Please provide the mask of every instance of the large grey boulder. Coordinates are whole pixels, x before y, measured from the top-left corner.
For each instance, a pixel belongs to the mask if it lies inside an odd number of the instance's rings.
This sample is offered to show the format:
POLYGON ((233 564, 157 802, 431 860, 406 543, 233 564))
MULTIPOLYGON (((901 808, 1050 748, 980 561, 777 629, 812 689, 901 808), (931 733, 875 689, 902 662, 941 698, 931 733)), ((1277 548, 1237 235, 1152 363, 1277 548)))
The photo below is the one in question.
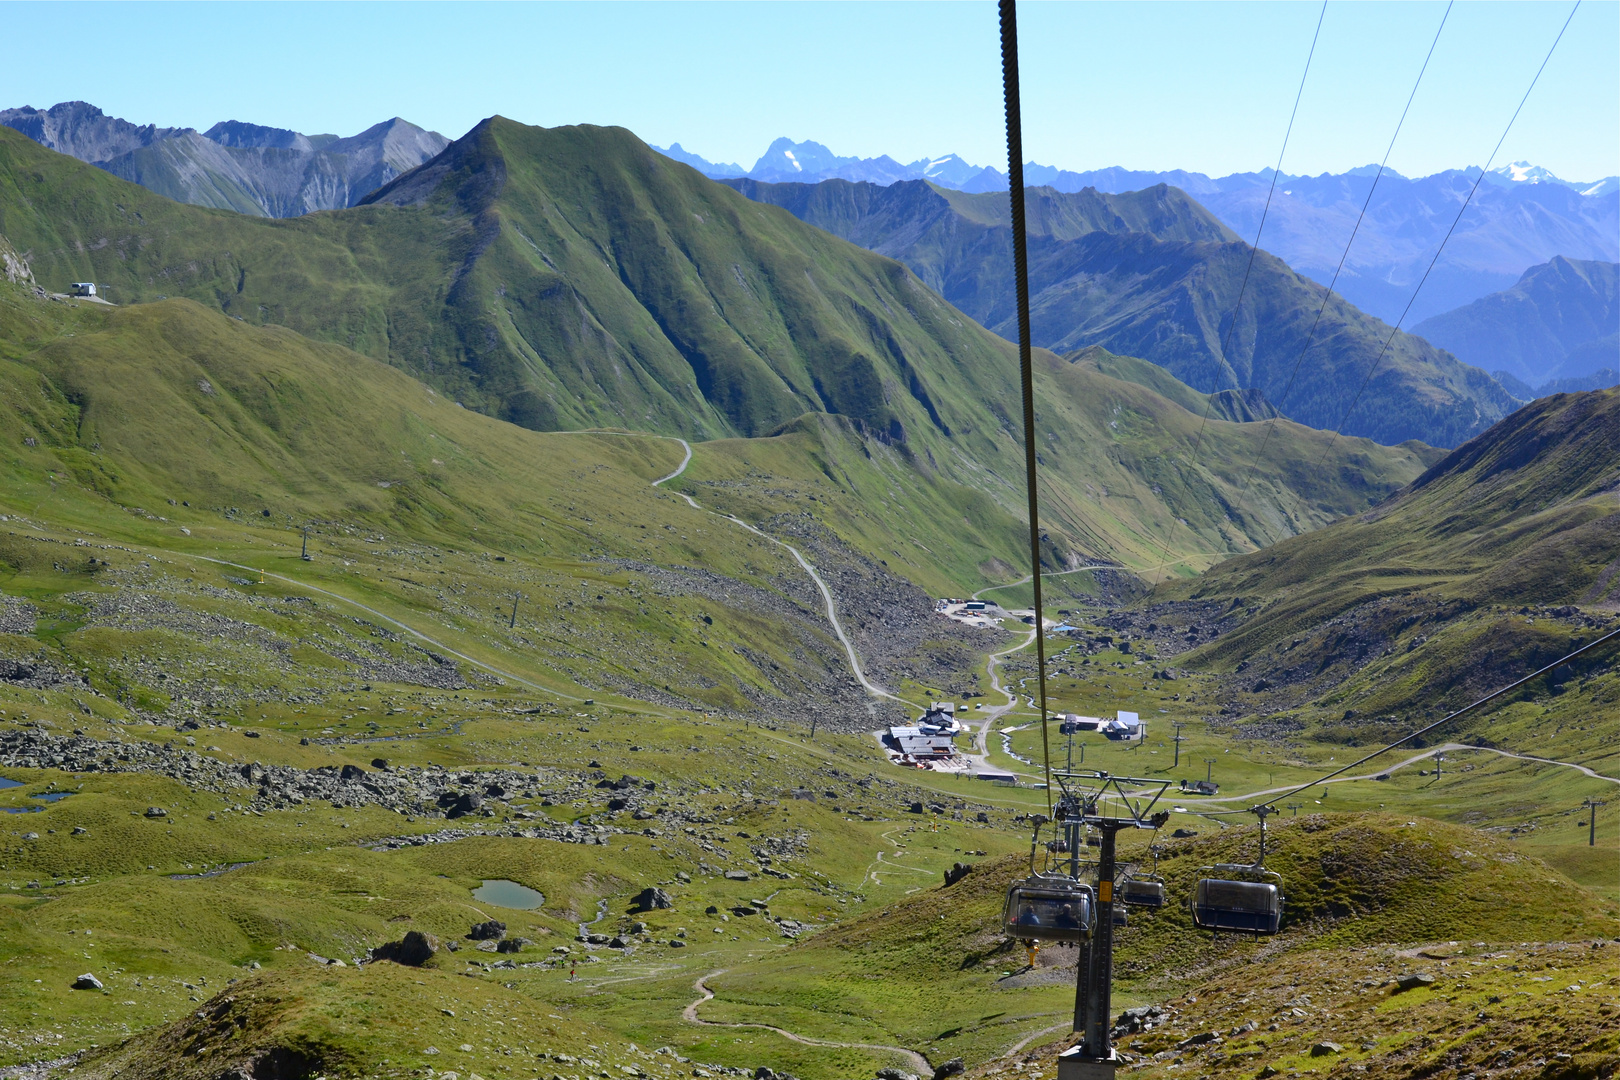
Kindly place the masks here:
POLYGON ((406 933, 401 941, 387 943, 372 949, 371 956, 373 960, 386 960, 408 966, 421 966, 437 952, 438 942, 432 935, 419 931, 413 930, 406 933))

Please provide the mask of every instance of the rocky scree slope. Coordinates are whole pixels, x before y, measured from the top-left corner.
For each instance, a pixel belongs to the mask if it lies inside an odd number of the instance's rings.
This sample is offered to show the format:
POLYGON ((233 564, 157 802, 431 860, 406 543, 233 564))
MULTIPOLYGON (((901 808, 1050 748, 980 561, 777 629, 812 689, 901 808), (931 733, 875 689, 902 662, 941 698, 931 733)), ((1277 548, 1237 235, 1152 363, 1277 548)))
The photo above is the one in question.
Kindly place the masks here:
POLYGON ((288 217, 351 206, 388 181, 432 158, 449 143, 445 137, 394 117, 353 136, 315 135, 233 121, 220 122, 202 134, 193 129, 138 126, 106 114, 85 102, 66 102, 44 110, 25 108, 0 110, 0 123, 26 134, 41 145, 92 164, 176 201, 267 217, 288 217))

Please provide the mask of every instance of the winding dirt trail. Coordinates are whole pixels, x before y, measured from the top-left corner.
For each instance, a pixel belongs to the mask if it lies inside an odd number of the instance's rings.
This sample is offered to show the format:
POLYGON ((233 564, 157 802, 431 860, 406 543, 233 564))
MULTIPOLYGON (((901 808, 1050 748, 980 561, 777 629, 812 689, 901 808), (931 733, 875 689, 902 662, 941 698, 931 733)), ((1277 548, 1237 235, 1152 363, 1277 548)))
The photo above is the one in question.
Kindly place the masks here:
POLYGON ((777 1026, 754 1022, 724 1022, 705 1020, 696 1015, 699 1007, 716 996, 706 985, 706 980, 723 974, 727 969, 717 969, 702 976, 694 982, 693 987, 701 996, 686 1006, 682 1014, 683 1020, 694 1025, 735 1028, 750 1028, 770 1031, 792 1041, 807 1045, 843 1049, 862 1049, 886 1052, 901 1056, 919 1076, 931 1076, 934 1068, 922 1054, 906 1048, 879 1044, 825 1040, 801 1035, 777 1026))
POLYGON ((223 559, 187 552, 177 552, 162 548, 155 548, 172 557, 200 560, 257 574, 347 604, 395 627, 443 652, 500 677, 549 695, 577 702, 585 699, 536 683, 465 654, 374 608, 344 595, 283 575, 223 559))
MULTIPOLYGON (((822 596, 827 618, 837 639, 844 649, 848 663, 857 681, 869 695, 894 701, 919 710, 922 706, 898 696, 870 680, 866 674, 854 645, 838 617, 836 604, 830 589, 815 567, 799 549, 734 516, 705 508, 685 492, 674 491, 692 508, 728 521, 786 550, 809 576, 822 596)), ((654 488, 682 476, 693 458, 692 446, 685 438, 630 432, 620 432, 594 429, 578 432, 582 434, 615 435, 661 439, 681 443, 684 455, 678 467, 671 473, 652 482, 654 488)))

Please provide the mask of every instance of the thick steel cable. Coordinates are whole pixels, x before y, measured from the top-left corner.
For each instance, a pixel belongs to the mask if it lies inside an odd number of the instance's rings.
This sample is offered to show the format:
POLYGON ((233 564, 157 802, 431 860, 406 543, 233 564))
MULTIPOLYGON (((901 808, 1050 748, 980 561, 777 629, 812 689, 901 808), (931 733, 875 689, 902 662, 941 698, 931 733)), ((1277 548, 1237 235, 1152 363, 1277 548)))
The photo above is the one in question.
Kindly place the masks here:
MULTIPOLYGON (((1557 668, 1610 641, 1620 638, 1620 630, 1615 630, 1529 674, 1504 686, 1432 723, 1382 747, 1377 750, 1322 777, 1315 779, 1260 804, 1270 806, 1283 799, 1290 798, 1314 786, 1324 783, 1381 755, 1399 747, 1551 672, 1557 668)), ((1252 813, 1252 810, 1205 812, 1211 814, 1229 814, 1252 813)))
POLYGON ((1581 0, 1576 1, 1494 148, 1416 287, 1372 366, 1339 421, 1317 466, 1320 469, 1352 413, 1374 377, 1407 315, 1484 179, 1529 97, 1567 29, 1580 5, 1581 0))
MULTIPOLYGON (((1315 341, 1317 331, 1352 247, 1388 162, 1449 16, 1454 0, 1447 5, 1413 87, 1348 240, 1300 351, 1281 396, 1273 402, 1279 417, 1296 381, 1305 356, 1315 341)), ((1257 469, 1276 427, 1278 416, 1268 420, 1266 431, 1259 448, 1251 459, 1245 480, 1237 499, 1239 507, 1244 503, 1257 469)))
POLYGON ((1037 653, 1040 721, 1048 817, 1052 815, 1052 781, 1047 717, 1048 713, 1039 513, 1037 483, 1037 462, 1024 189, 1015 0, 1000 0, 999 7, 1009 173, 1009 193, 1016 290, 1027 494, 1034 608, 1034 635, 1037 653))
MULTIPOLYGON (((1306 63, 1300 82, 1266 200, 1246 267, 1227 333, 1222 345, 1221 360, 1225 362, 1238 322, 1239 314, 1276 188, 1288 144, 1325 15, 1328 0, 1323 0, 1306 63)), ((1217 390, 1208 395, 1188 467, 1196 468, 1217 390)), ((1155 585, 1160 580, 1167 558, 1169 544, 1173 541, 1180 518, 1173 515, 1169 530, 1161 547, 1161 562, 1155 569, 1155 585)))

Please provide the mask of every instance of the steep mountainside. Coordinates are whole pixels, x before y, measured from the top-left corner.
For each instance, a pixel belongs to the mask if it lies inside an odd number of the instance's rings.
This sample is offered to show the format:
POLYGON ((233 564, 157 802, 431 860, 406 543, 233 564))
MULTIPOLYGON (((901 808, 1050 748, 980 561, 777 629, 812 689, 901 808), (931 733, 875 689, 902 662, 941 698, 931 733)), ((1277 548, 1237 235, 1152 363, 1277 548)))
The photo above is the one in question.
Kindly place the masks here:
MULTIPOLYGON (((1419 716, 1437 716, 1548 662, 1597 629, 1614 626, 1620 607, 1620 389, 1543 397, 1459 448, 1395 496, 1362 514, 1256 553, 1227 560, 1193 582, 1166 586, 1163 598, 1194 600, 1184 618, 1172 602, 1157 619, 1163 635, 1179 636, 1178 626, 1207 619, 1212 602, 1235 617, 1236 628, 1191 654, 1189 660, 1229 674, 1234 711, 1321 722, 1326 732, 1373 738, 1419 716)), ((1525 698, 1541 700, 1571 678, 1615 661, 1612 650, 1527 691, 1525 698)), ((1599 752, 1590 737, 1565 736, 1564 754, 1599 752)), ((1463 729, 1494 737, 1493 721, 1480 717, 1463 729)))
MULTIPOLYGON (((1391 328, 1334 296, 1295 379, 1293 375, 1324 290, 1263 251, 1243 287, 1251 249, 1181 191, 1162 186, 1126 195, 1031 190, 1031 317, 1035 343, 1063 352, 1091 345, 1153 361, 1198 390, 1259 389, 1281 412, 1314 427, 1336 428, 1391 444, 1413 438, 1453 446, 1511 411, 1514 401, 1489 377, 1409 334, 1398 334, 1380 361, 1391 328), (1228 332, 1239 289, 1245 296, 1236 332, 1228 332), (1358 389, 1377 366, 1371 382, 1358 400, 1358 389)), ((917 181, 882 187, 831 180, 815 186, 727 181, 756 200, 786 207, 801 219, 901 260, 954 305, 1004 337, 1016 335, 1015 297, 1009 275, 1011 237, 1006 196, 948 191, 917 181)))
POLYGON ((1475 365, 1491 370, 1505 370, 1534 389, 1553 380, 1585 377, 1599 370, 1620 368, 1620 264, 1570 260, 1561 256, 1528 270, 1513 287, 1420 323, 1413 332, 1475 365))
MULTIPOLYGON (((388 360, 474 408, 531 428, 625 427, 701 438, 768 435, 807 412, 840 415, 857 435, 893 449, 910 470, 979 491, 1016 518, 1023 506, 1014 350, 943 303, 904 267, 756 203, 658 155, 619 128, 530 129, 496 118, 358 208, 279 222, 176 205, 0 130, 0 231, 31 256, 42 282, 99 279, 119 303, 182 294, 252 322, 272 322, 388 360)), ((1199 419, 1147 389, 1097 376, 1043 353, 1040 383, 1055 560, 1085 552, 1137 566, 1158 565, 1164 545, 1203 566, 1214 552, 1246 550, 1364 507, 1423 468, 1419 451, 1340 441, 1291 425, 1251 496, 1231 510, 1260 432, 1251 425, 1222 425, 1231 454, 1187 467, 1199 419), (1330 452, 1327 470, 1302 466, 1330 452)))
POLYGON ((331 135, 307 136, 297 132, 232 121, 221 122, 200 135, 195 129, 142 127, 109 116, 84 102, 69 102, 42 111, 29 108, 0 110, 0 124, 19 130, 42 145, 91 163, 177 201, 270 217, 292 217, 316 211, 351 206, 384 183, 432 158, 449 143, 445 138, 395 117, 347 139, 331 135))

